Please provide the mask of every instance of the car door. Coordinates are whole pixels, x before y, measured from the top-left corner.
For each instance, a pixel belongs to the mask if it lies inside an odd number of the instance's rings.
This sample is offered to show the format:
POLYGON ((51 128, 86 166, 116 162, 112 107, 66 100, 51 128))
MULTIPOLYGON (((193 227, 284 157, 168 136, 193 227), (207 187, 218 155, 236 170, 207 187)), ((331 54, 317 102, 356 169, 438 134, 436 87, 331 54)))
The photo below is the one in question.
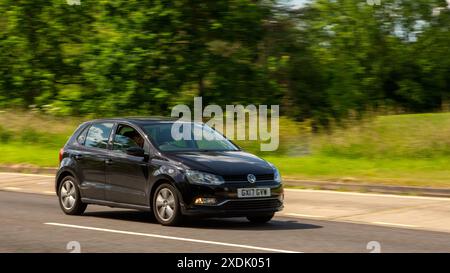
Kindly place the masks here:
POLYGON ((113 135, 111 150, 106 168, 106 178, 107 182, 106 197, 108 201, 127 204, 148 206, 149 200, 147 193, 149 175, 148 156, 143 157, 130 155, 126 153, 126 149, 132 147, 139 147, 144 149, 148 155, 149 147, 142 134, 135 128, 131 125, 125 124, 118 124, 113 135))
POLYGON ((76 161, 77 171, 80 181, 80 190, 82 197, 98 200, 105 200, 105 162, 108 158, 109 151, 108 150, 108 144, 114 123, 110 122, 101 122, 97 123, 93 123, 88 129, 84 142, 80 148, 73 155, 76 161))

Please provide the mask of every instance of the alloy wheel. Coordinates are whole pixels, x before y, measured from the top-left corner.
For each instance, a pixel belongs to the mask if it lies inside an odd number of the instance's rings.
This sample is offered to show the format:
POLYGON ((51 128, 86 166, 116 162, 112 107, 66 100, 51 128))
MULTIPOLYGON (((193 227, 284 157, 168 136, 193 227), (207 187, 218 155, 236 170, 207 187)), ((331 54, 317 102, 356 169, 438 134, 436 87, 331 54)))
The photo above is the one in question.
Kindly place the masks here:
POLYGON ((75 184, 70 180, 65 180, 67 181, 64 181, 62 187, 61 185, 60 196, 61 202, 65 210, 71 210, 74 206, 76 202, 76 193, 75 184))
POLYGON ((171 220, 171 219, 174 215, 175 208, 176 204, 175 203, 175 199, 174 195, 170 189, 166 188, 162 188, 158 193, 156 199, 155 206, 156 204, 156 211, 158 215, 162 220, 167 221, 171 220))

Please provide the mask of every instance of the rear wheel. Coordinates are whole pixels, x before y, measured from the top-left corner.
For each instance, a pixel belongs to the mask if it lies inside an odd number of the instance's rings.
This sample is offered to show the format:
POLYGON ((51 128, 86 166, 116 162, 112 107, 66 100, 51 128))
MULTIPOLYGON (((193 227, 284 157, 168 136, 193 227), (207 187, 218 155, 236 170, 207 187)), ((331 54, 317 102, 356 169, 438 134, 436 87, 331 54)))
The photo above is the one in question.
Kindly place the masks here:
POLYGON ((88 205, 82 202, 75 178, 71 176, 64 177, 59 186, 58 192, 59 202, 61 208, 65 214, 72 215, 81 215, 85 210, 88 205))
POLYGON ((159 186, 156 190, 153 197, 153 204, 152 208, 156 219, 160 224, 169 226, 176 225, 180 223, 182 219, 180 208, 179 201, 176 189, 170 184, 164 183, 159 186))
POLYGON ((247 216, 247 218, 250 222, 260 224, 266 223, 270 221, 274 216, 274 213, 270 213, 270 214, 259 215, 247 216))

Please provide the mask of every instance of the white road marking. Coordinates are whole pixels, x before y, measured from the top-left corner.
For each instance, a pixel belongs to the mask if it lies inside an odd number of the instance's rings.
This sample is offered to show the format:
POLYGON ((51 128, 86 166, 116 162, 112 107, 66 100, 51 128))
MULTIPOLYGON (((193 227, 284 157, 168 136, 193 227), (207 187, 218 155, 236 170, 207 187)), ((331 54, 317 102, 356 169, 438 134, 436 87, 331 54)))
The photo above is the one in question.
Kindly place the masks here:
POLYGON ((121 234, 150 237, 164 239, 182 241, 197 243, 216 245, 226 246, 230 247, 243 248, 270 252, 289 253, 302 253, 300 252, 269 248, 260 247, 247 245, 227 243, 221 242, 203 240, 180 237, 169 236, 154 234, 143 233, 126 231, 109 229, 100 228, 84 226, 49 222, 44 224, 48 225, 64 227, 82 229, 90 230, 107 232, 121 234))
POLYGON ((12 191, 21 191, 24 189, 17 187, 4 187, 1 189, 12 191))
POLYGON ((386 226, 404 228, 421 228, 421 227, 413 225, 403 224, 394 223, 382 222, 376 222, 378 221, 372 222, 367 222, 354 220, 336 219, 328 219, 324 216, 310 215, 306 214, 288 213, 284 213, 280 215, 283 216, 289 216, 307 218, 318 218, 333 222, 340 222, 358 224, 369 224, 386 226))
POLYGON ((0 172, 1 176, 3 174, 17 176, 29 176, 42 177, 55 178, 55 175, 51 175, 35 174, 20 173, 16 172, 0 172))
POLYGON ((323 218, 326 216, 312 215, 307 214, 291 213, 284 213, 281 215, 292 216, 299 217, 316 218, 323 218))
POLYGON ((56 192, 52 191, 43 191, 42 193, 50 195, 56 195, 56 192))
POLYGON ((392 223, 384 222, 370 222, 373 224, 379 225, 392 226, 405 227, 414 228, 418 228, 418 226, 405 224, 392 223))
POLYGON ((292 189, 286 188, 283 190, 293 192, 303 192, 308 193, 306 192, 315 193, 324 193, 341 194, 348 195, 365 196, 382 197, 386 197, 409 199, 415 199, 443 201, 450 201, 450 198, 444 197, 440 197, 418 196, 399 195, 389 194, 380 194, 370 193, 348 192, 337 191, 327 190, 320 190, 298 189, 292 189))

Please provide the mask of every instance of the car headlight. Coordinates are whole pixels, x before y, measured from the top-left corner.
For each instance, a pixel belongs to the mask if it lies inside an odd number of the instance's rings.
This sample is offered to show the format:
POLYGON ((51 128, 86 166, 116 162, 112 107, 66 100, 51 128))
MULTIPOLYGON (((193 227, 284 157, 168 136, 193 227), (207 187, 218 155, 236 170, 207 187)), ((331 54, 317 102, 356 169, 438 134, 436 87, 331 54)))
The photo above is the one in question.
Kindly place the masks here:
POLYGON ((281 176, 277 168, 274 168, 274 180, 277 182, 281 183, 282 179, 281 180, 281 176))
POLYGON ((211 185, 219 185, 224 183, 223 177, 216 175, 193 170, 187 170, 186 172, 186 176, 189 182, 194 184, 211 185))
POLYGON ((278 182, 279 183, 283 182, 282 181, 281 175, 280 174, 277 168, 271 163, 269 163, 272 168, 273 168, 274 172, 274 181, 278 182))

